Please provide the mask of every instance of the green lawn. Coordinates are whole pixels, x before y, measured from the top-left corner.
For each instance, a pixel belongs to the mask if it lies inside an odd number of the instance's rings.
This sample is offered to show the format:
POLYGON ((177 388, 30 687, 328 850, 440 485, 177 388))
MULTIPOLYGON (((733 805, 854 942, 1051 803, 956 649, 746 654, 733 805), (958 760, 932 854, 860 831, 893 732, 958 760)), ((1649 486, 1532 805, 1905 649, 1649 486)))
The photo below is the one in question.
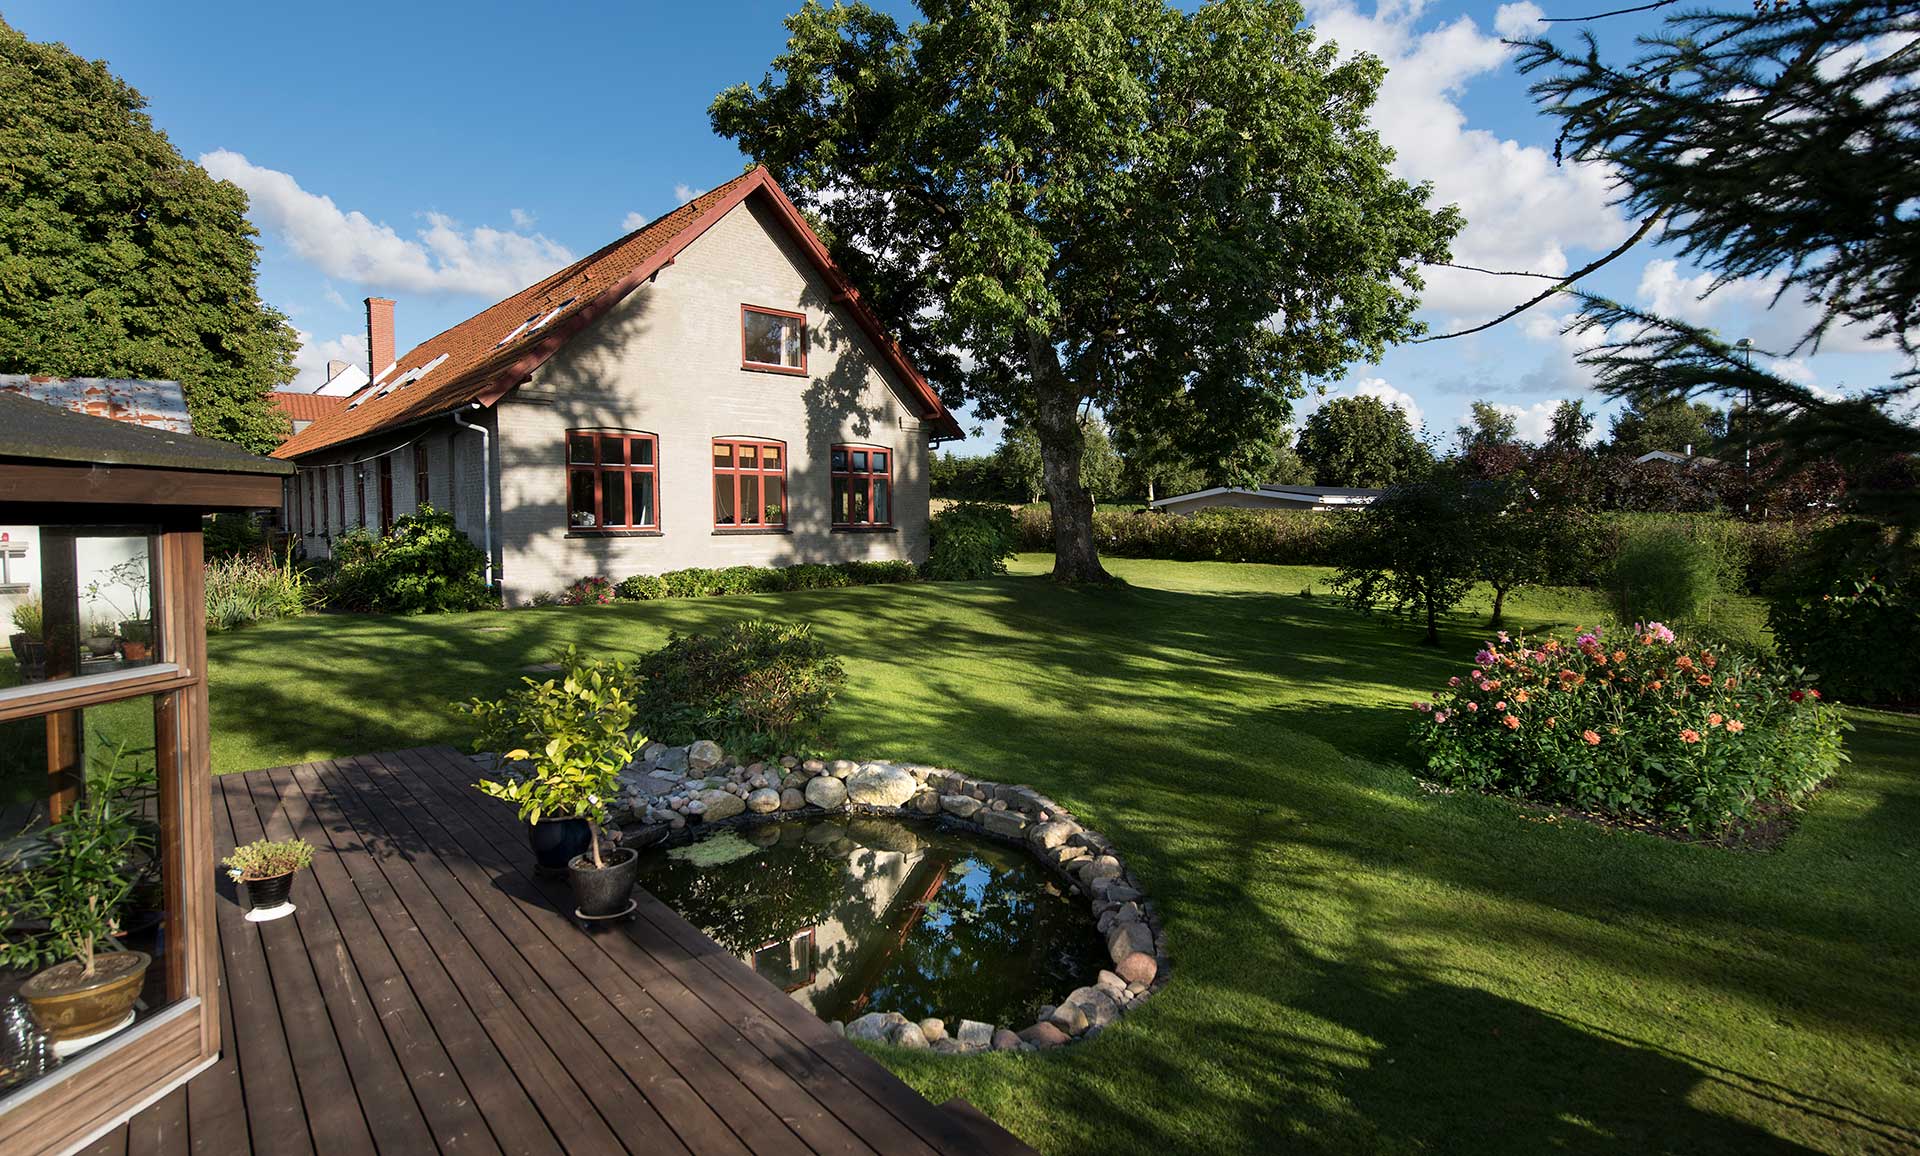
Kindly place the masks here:
MULTIPOLYGON (((885 1060, 934 1100, 961 1094, 1047 1153, 1353 1152, 1886 1152, 1920 1149, 1920 720, 1857 711, 1851 764, 1777 854, 1734 853, 1535 819, 1493 799, 1425 794, 1410 776, 1406 703, 1440 684, 1481 635, 1462 617, 1435 653, 1406 624, 1355 617, 1325 596, 1325 571, 1245 565, 1109 562, 1132 586, 1111 593, 1055 589, 1026 556, 1008 580, 404 620, 327 616, 270 624, 211 639, 215 767, 227 771, 464 737, 446 701, 501 690, 567 640, 616 655, 747 614, 808 621, 847 658, 852 680, 837 715, 845 753, 925 761, 1042 788, 1117 841, 1160 905, 1176 959, 1171 986, 1097 1041, 1057 1053, 949 1058, 890 1052, 885 1060)), ((1581 591, 1522 594, 1512 615, 1532 627, 1598 621, 1599 605, 1581 591)))

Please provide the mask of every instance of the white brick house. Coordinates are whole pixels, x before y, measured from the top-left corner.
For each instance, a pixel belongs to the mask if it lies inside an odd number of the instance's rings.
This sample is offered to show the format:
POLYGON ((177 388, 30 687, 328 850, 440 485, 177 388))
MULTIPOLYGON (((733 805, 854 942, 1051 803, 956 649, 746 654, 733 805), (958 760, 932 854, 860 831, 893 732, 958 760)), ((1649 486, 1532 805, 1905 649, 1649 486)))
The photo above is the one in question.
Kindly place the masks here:
POLYGON ((290 527, 313 556, 326 556, 334 536, 352 527, 379 528, 425 501, 453 513, 464 532, 489 550, 503 597, 514 602, 593 573, 614 579, 687 567, 926 557, 930 445, 961 433, 932 390, 879 325, 770 176, 756 168, 396 358, 392 353, 392 301, 368 299, 372 381, 338 412, 314 421, 275 452, 296 464, 286 507, 290 527))

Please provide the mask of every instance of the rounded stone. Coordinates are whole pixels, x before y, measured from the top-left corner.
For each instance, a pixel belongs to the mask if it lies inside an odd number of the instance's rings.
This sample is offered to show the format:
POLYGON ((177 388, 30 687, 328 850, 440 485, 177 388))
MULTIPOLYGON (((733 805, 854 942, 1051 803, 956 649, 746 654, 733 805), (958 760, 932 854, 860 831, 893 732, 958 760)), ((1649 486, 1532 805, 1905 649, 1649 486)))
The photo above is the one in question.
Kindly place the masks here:
POLYGON ((939 795, 935 791, 923 789, 916 794, 912 801, 913 807, 920 813, 929 815, 937 813, 941 807, 939 795))
POLYGON ((873 1042, 887 1042, 896 1025, 887 1012, 872 1012, 861 1016, 845 1025, 848 1038, 866 1040, 873 1042))
POLYGON ((1019 1036, 1010 1029, 1002 1028, 997 1028, 992 1035, 991 1044, 992 1049, 998 1051, 1006 1051, 1017 1050, 1022 1042, 1019 1036))
POLYGON ((927 1049, 930 1042, 916 1023, 910 1022, 895 1026, 890 1036, 890 1042, 899 1047, 914 1049, 927 1049))
POLYGON ((706 821, 711 822, 727 819, 742 813, 746 808, 745 802, 735 794, 722 790, 710 790, 702 794, 697 802, 704 806, 704 817, 706 821))
POLYGON ((781 797, 780 793, 771 789, 763 788, 755 790, 749 794, 746 800, 746 807, 756 813, 768 813, 778 810, 781 805, 781 797))
POLYGON ((1079 830, 1076 825, 1056 820, 1040 823, 1029 832, 1028 838, 1035 846, 1044 849, 1051 849, 1062 845, 1079 830))
POLYGON ((790 811, 802 809, 808 804, 803 790, 789 787, 779 793, 779 809, 783 811, 790 811))
POLYGON ((845 780, 859 769, 859 765, 850 760, 842 759, 835 759, 826 765, 826 772, 837 779, 845 780))
POLYGON ((917 791, 918 785, 911 774, 900 768, 885 764, 870 764, 855 772, 846 779, 847 795, 853 803, 870 806, 896 808, 909 801, 917 791))
POLYGON ((687 760, 689 768, 695 771, 703 771, 710 770, 720 765, 724 758, 724 753, 718 744, 710 740, 699 740, 690 745, 687 752, 687 760))
POLYGON ((920 1020, 918 1025, 926 1041, 933 1043, 947 1038, 948 1034, 943 1020, 936 1017, 920 1020))
POLYGON ((1023 1030, 1018 1034, 1020 1039, 1038 1049, 1047 1049, 1061 1046, 1069 1042, 1069 1036, 1053 1023, 1043 1020, 1023 1030))
POLYGON ((847 800, 847 791, 844 783, 838 779, 828 776, 820 776, 809 781, 805 789, 804 795, 807 802, 825 810, 834 810, 843 807, 847 800))
POLYGON ((1115 964, 1115 972, 1131 986, 1137 984, 1143 987, 1152 983, 1157 974, 1157 964, 1153 956, 1145 952, 1132 952, 1115 964))

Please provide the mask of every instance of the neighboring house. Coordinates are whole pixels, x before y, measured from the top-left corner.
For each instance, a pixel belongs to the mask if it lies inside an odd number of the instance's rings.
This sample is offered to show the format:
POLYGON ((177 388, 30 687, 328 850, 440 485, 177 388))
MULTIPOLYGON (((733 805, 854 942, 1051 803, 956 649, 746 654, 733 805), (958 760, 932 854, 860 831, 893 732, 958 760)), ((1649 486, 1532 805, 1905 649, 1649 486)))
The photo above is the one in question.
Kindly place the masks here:
POLYGON ((1263 484, 1256 488, 1217 487, 1160 499, 1150 503, 1150 508, 1165 513, 1190 514, 1207 508, 1240 508, 1270 510, 1320 510, 1348 508, 1366 505, 1381 493, 1380 489, 1263 484))
POLYGON ((333 537, 352 527, 380 528, 424 502, 452 512, 458 525, 487 551, 504 597, 515 602, 587 575, 624 576, 689 567, 926 557, 928 527, 928 466, 931 443, 962 436, 958 424, 876 320, 769 174, 756 168, 395 358, 391 300, 368 298, 371 383, 274 452, 297 465, 286 502, 292 525, 312 555, 327 555, 333 537))
MULTIPOLYGON (((305 393, 286 391, 274 391, 270 396, 274 405, 289 417, 292 434, 299 434, 316 421, 342 411, 347 407, 347 396, 321 393, 305 393)), ((354 368, 354 374, 348 376, 357 376, 361 385, 367 384, 366 374, 354 368)))
POLYGON ((1683 453, 1661 450, 1650 451, 1635 458, 1637 464, 1663 464, 1681 466, 1691 469, 1709 468, 1723 464, 1719 459, 1703 456, 1695 456, 1692 452, 1692 446, 1687 446, 1683 453))

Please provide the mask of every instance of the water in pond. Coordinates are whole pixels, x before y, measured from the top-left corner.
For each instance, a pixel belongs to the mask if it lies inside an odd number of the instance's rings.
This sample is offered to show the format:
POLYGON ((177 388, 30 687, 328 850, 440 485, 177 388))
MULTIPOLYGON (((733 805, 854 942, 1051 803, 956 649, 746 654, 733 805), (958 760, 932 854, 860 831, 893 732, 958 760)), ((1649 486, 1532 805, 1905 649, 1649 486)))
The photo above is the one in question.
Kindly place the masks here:
POLYGON ((1094 980, 1107 957, 1084 900, 1072 898, 1038 862, 1023 851, 961 832, 885 819, 845 818, 786 822, 715 833, 685 847, 644 853, 640 884, 825 1020, 847 1020, 869 1011, 898 1011, 910 1017, 970 1018, 1018 1028, 1034 1021, 1039 1008, 1094 980))

